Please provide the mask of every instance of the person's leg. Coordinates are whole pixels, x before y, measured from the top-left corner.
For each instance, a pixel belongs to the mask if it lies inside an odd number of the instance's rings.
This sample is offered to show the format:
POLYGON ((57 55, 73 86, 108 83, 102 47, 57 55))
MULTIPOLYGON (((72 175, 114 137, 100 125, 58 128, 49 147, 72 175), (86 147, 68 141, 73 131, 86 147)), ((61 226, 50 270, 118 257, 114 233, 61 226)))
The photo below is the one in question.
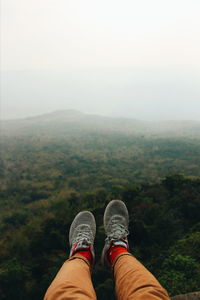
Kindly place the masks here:
POLYGON ((122 300, 128 300, 132 299, 137 300, 158 300, 162 299, 165 300, 169 300, 169 297, 166 291, 159 283, 153 275, 134 257, 127 253, 129 255, 122 254, 117 257, 113 268, 115 281, 115 287, 117 299, 122 300))
POLYGON ((102 261, 104 264, 113 268, 116 295, 118 300, 169 300, 169 297, 166 291, 149 271, 135 258, 128 252, 128 242, 127 238, 128 234, 128 226, 129 220, 128 211, 124 203, 119 200, 113 200, 108 205, 105 211, 104 218, 104 225, 107 237, 105 245, 102 254, 102 261))
POLYGON ((70 228, 69 237, 70 247, 71 245, 70 257, 63 265, 53 281, 49 287, 44 297, 44 300, 90 300, 96 299, 96 295, 92 284, 91 277, 91 267, 94 261, 94 255, 93 244, 96 230, 96 226, 95 221, 93 215, 89 212, 80 212, 75 218, 70 228))
POLYGON ((92 283, 91 278, 90 271, 90 267, 88 261, 81 255, 76 254, 64 263, 60 270, 48 289, 45 295, 44 300, 59 300, 63 299, 70 300, 75 300, 82 299, 87 300, 92 299, 96 299, 96 297, 92 283))

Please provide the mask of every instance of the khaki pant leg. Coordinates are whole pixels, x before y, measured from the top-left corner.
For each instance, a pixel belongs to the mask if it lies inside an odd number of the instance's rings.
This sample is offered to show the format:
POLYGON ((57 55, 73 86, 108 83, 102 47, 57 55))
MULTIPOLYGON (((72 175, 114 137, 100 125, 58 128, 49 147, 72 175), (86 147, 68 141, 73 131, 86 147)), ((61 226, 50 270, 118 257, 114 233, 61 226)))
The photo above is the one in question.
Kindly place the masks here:
POLYGON ((87 260, 81 255, 75 254, 74 256, 66 261, 61 268, 53 281, 49 287, 44 297, 44 300, 96 300, 96 295, 92 284, 91 277, 91 272, 89 264, 87 260))
POLYGON ((117 298, 119 300, 168 300, 170 299, 166 291, 149 271, 135 258, 132 255, 123 253, 117 257, 114 263, 114 269, 115 287, 117 298))

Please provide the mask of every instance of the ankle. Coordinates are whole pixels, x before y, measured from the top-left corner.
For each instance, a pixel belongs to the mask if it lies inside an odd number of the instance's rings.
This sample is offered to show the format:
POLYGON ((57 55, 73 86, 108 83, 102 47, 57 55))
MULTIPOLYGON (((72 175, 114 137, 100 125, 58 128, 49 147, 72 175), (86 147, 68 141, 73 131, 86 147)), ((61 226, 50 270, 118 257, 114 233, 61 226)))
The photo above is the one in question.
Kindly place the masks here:
POLYGON ((107 257, 109 262, 110 262, 110 263, 112 266, 115 260, 120 254, 124 253, 128 253, 127 248, 123 247, 119 245, 115 245, 113 243, 107 253, 107 257))
POLYGON ((89 246, 89 248, 83 249, 77 249, 76 252, 75 250, 71 256, 75 256, 73 255, 78 254, 84 257, 88 261, 90 265, 93 265, 94 261, 94 253, 93 255, 92 250, 89 246))

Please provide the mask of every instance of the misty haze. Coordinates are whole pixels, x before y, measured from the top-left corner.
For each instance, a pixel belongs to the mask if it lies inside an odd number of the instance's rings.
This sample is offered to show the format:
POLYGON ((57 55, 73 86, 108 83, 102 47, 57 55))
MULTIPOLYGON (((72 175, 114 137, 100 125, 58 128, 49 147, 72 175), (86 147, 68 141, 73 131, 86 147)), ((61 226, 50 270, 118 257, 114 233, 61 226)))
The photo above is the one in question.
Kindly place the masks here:
POLYGON ((188 1, 172 0, 165 3, 158 0, 149 1, 145 0, 136 2, 128 0, 123 3, 119 1, 83 1, 79 0, 69 1, 44 0, 37 3, 33 0, 2 0, 2 21, 1 84, 1 118, 6 119, 22 118, 52 112, 57 110, 72 109, 80 110, 84 113, 92 113, 109 116, 129 117, 144 120, 200 120, 200 36, 199 1, 192 0, 190 6, 188 1))
POLYGON ((178 69, 173 71, 167 68, 154 69, 150 68, 84 68, 82 69, 70 69, 67 71, 8 71, 3 72, 2 89, 2 104, 1 115, 3 119, 11 119, 27 117, 64 109, 76 109, 86 113, 91 113, 109 116, 127 117, 136 119, 147 120, 200 120, 200 84, 197 72, 178 69))

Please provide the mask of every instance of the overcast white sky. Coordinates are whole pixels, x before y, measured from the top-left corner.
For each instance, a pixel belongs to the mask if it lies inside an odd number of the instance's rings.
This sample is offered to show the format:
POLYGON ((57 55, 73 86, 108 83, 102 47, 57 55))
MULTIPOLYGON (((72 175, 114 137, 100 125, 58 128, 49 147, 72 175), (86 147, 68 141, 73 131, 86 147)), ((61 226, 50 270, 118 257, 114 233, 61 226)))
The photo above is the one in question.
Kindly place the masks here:
POLYGON ((55 110, 73 108, 92 113, 127 116, 142 119, 200 119, 200 0, 194 0, 122 0, 17 0, 1 0, 1 40, 2 44, 1 59, 1 114, 3 118, 16 118, 39 114, 55 110))

